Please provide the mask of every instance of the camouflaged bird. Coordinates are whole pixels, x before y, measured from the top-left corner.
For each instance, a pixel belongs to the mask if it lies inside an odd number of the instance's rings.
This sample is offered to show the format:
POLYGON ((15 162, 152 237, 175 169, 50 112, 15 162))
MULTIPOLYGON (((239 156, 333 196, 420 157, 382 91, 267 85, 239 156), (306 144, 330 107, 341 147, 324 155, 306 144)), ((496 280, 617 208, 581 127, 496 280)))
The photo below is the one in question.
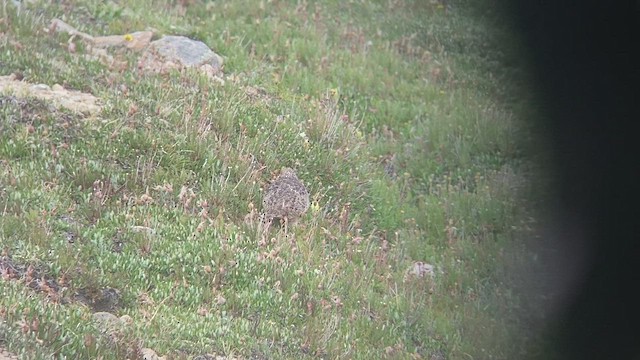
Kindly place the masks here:
POLYGON ((263 199, 263 205, 262 222, 264 226, 263 233, 267 232, 274 218, 278 218, 284 221, 285 233, 287 232, 287 223, 291 221, 295 222, 298 218, 308 210, 310 204, 308 191, 304 185, 298 178, 294 170, 284 167, 281 171, 279 176, 268 186, 263 199))

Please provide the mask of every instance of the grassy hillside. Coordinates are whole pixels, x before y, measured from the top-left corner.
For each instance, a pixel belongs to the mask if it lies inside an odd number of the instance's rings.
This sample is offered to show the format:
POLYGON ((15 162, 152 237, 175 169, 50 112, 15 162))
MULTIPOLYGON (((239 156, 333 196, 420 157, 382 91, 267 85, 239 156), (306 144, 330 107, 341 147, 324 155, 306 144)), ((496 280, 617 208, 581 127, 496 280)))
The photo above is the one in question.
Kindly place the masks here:
POLYGON ((32 84, 56 84, 98 96, 103 109, 91 117, 52 106, 42 100, 0 95, 0 230, 3 276, 0 282, 0 342, 25 358, 136 358, 144 346, 170 358, 191 358, 205 354, 242 358, 286 358, 509 359, 534 351, 527 301, 517 290, 522 280, 518 272, 531 259, 523 243, 536 225, 527 201, 533 171, 527 152, 531 145, 526 122, 530 105, 515 43, 496 15, 493 2, 382 1, 364 2, 233 1, 107 2, 89 0, 25 3, 21 8, 4 1, 0 32, 0 75, 15 74, 32 84), (150 28, 162 34, 184 35, 204 42, 225 59, 223 84, 194 71, 147 74, 137 69, 137 52, 117 51, 117 66, 84 56, 87 50, 81 43, 70 52, 69 36, 45 31, 55 16, 92 35, 124 34, 150 28), (256 231, 263 190, 283 166, 295 168, 311 193, 312 206, 287 235, 276 225, 265 242, 256 231), (106 336, 91 318, 95 311, 107 311, 133 320, 120 331, 106 336))

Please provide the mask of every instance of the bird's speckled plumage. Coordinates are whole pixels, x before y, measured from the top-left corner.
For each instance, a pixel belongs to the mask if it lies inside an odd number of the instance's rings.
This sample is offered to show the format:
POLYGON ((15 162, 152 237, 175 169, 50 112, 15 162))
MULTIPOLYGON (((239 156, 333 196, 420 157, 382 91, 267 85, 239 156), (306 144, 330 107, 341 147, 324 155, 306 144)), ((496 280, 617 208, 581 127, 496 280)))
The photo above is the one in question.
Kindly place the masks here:
POLYGON ((285 222, 290 221, 294 221, 307 211, 309 207, 309 193, 305 186, 298 178, 294 170, 287 168, 283 168, 279 176, 268 186, 263 199, 263 222, 270 225, 274 218, 283 219, 285 222))

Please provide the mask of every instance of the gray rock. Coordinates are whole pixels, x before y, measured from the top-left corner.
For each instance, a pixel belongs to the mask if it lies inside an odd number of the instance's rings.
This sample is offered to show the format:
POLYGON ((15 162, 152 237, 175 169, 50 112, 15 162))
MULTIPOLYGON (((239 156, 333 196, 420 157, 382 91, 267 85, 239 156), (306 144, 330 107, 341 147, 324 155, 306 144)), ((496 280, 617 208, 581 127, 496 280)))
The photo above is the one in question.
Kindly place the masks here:
POLYGON ((106 312, 97 312, 92 315, 93 319, 96 324, 98 329, 103 333, 109 335, 113 333, 122 329, 123 323, 118 317, 113 314, 106 312))
POLYGON ((223 59, 202 42, 194 40, 181 36, 164 36, 161 39, 151 42, 142 57, 144 64, 173 64, 184 67, 200 67, 204 65, 209 65, 219 72, 222 68, 223 64, 223 59))

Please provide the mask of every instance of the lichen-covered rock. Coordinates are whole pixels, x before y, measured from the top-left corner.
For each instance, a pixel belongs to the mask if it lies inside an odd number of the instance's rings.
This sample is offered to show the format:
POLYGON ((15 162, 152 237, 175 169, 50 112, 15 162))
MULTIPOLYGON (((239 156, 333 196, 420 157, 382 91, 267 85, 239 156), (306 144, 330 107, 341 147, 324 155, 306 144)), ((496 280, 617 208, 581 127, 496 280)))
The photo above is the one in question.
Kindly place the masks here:
POLYGON ((0 76, 0 94, 10 94, 19 98, 35 97, 49 102, 56 107, 63 107, 77 113, 84 113, 89 114, 98 113, 101 109, 98 98, 90 94, 78 91, 65 89, 62 85, 56 84, 49 86, 45 84, 32 84, 18 79, 16 75, 12 74, 7 76, 0 76))

